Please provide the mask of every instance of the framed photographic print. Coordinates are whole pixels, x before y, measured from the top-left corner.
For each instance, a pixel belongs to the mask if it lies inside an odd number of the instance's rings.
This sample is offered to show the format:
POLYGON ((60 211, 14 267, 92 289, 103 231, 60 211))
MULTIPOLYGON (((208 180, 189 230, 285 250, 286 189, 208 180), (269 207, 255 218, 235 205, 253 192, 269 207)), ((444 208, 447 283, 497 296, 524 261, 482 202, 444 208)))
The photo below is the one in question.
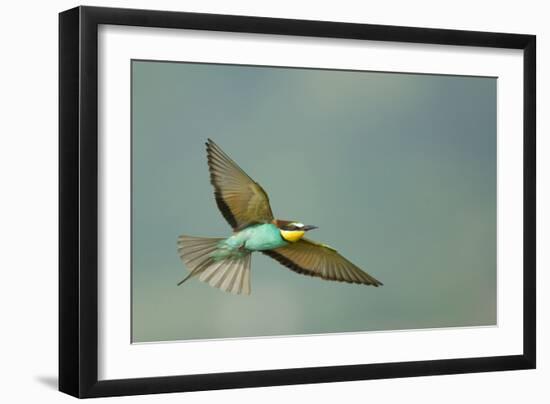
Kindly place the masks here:
POLYGON ((527 35, 159 11, 80 7, 60 13, 60 335, 59 390, 79 398, 535 368, 535 36, 527 35))

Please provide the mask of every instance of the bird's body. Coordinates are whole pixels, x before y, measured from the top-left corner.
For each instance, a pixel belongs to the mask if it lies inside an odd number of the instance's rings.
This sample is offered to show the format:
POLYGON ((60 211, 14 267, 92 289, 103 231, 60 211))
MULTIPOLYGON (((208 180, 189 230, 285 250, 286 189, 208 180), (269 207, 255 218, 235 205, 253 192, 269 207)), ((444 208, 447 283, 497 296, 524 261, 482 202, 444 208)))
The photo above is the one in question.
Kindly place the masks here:
POLYGON ((210 139, 206 144, 210 178, 215 190, 215 198, 219 209, 228 222, 233 227, 234 233, 226 238, 191 237, 183 235, 178 238, 178 253, 190 271, 189 275, 184 279, 179 284, 194 276, 198 276, 200 280, 225 291, 237 294, 250 294, 250 270, 251 256, 253 252, 261 252, 271 257, 296 272, 324 279, 377 286, 382 284, 343 257, 333 248, 304 238, 304 233, 317 227, 295 221, 279 220, 273 217, 267 194, 260 185, 253 180, 210 139))
POLYGON ((271 223, 266 224, 260 224, 252 225, 242 230, 235 233, 230 237, 224 240, 222 244, 232 249, 244 249, 251 252, 256 251, 261 251, 274 249, 288 245, 288 242, 284 240, 278 227, 271 223))

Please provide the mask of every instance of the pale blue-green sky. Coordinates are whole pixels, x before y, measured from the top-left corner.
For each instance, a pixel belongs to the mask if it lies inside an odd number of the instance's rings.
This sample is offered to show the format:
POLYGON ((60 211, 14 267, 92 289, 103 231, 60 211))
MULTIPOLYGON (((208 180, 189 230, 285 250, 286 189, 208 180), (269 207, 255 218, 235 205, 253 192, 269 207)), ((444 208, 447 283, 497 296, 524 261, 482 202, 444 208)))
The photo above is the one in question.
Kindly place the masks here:
POLYGON ((484 325, 496 324, 496 78, 487 78, 158 62, 132 61, 132 228, 132 318, 134 342, 192 339, 484 325), (187 273, 176 252, 177 235, 228 236, 232 231, 217 209, 209 180, 204 144, 208 136, 217 142, 239 165, 268 191, 275 216, 320 226, 309 237, 335 246, 339 252, 384 283, 380 288, 329 282, 297 274, 260 253, 252 257, 252 296, 233 296, 193 279, 179 287, 175 286, 187 273))

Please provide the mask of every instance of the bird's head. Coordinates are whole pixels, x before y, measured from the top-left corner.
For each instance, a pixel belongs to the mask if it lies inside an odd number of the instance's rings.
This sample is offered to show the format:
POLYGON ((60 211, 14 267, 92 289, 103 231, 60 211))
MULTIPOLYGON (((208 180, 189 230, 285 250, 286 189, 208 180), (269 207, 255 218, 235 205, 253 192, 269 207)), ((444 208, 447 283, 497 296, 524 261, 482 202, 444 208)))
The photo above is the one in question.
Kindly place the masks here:
POLYGON ((292 242, 296 242, 300 240, 304 235, 306 231, 312 230, 317 228, 317 226, 309 225, 305 225, 302 223, 294 221, 288 221, 276 220, 275 224, 279 229, 281 236, 285 241, 292 242))

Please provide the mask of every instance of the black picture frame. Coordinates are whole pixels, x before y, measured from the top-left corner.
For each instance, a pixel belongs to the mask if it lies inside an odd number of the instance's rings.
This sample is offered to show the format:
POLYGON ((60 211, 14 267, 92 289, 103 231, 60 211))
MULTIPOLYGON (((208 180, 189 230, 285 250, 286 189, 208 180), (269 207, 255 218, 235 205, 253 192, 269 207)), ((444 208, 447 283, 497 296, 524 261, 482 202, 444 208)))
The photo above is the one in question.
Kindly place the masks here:
POLYGON ((536 368, 536 242, 535 202, 536 184, 536 111, 536 36, 528 35, 390 26, 302 20, 111 8, 79 7, 59 13, 59 313, 59 390, 79 398, 283 385, 494 371, 536 368), (524 69, 523 112, 524 159, 523 300, 523 355, 356 365, 172 376, 98 381, 98 121, 98 28, 100 24, 169 28, 383 41, 518 49, 523 50, 524 69))

